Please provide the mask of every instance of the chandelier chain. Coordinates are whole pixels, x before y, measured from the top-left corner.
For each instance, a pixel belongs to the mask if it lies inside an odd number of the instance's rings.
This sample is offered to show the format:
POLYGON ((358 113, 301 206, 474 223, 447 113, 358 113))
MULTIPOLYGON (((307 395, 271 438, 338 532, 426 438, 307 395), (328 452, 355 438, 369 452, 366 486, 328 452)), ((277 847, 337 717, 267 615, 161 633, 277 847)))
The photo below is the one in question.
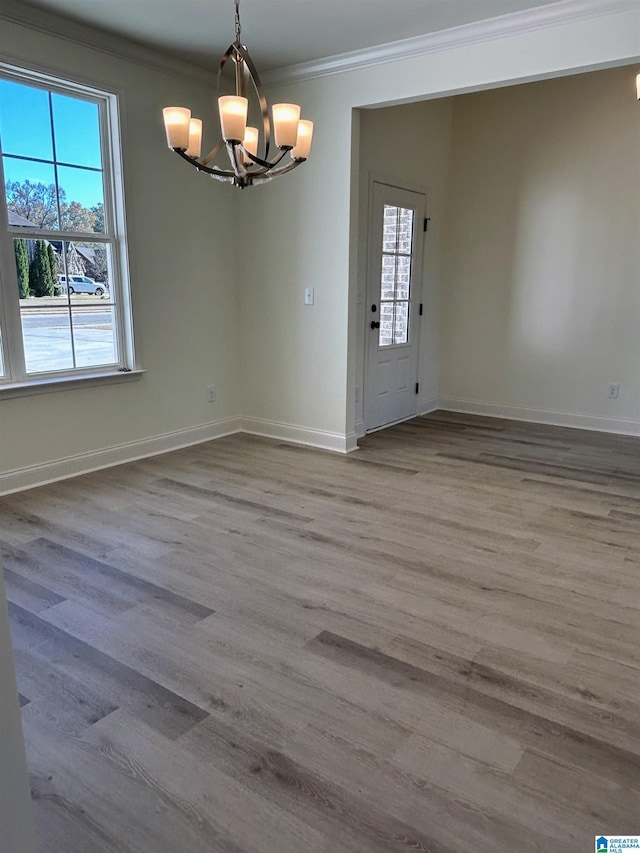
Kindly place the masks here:
POLYGON ((235 0, 235 28, 236 42, 240 44, 241 28, 239 9, 239 0, 235 0))

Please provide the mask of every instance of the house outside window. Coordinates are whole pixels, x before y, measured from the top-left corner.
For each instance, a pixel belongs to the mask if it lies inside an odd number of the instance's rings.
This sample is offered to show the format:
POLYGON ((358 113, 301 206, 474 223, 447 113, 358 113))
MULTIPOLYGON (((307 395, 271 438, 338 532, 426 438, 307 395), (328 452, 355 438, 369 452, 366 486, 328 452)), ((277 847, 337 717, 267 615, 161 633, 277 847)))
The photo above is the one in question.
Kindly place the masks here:
POLYGON ((0 65, 0 176, 4 190, 0 197, 0 389, 54 381, 130 371, 134 366, 133 339, 128 284, 124 210, 116 95, 35 73, 0 65))

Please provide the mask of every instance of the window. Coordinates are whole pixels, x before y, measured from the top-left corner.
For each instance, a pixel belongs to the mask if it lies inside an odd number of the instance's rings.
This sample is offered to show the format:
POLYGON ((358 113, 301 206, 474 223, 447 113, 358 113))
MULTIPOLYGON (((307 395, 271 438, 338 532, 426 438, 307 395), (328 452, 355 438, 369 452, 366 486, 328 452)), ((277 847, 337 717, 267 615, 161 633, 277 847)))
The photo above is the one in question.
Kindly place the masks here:
POLYGON ((4 189, 0 197, 0 387, 132 370, 133 364, 133 340, 127 288, 127 266, 117 124, 117 103, 114 95, 43 76, 0 66, 0 175, 4 189))
POLYGON ((409 343, 409 312, 413 239, 414 210, 385 204, 383 218, 382 262, 380 286, 380 314, 379 347, 409 343))

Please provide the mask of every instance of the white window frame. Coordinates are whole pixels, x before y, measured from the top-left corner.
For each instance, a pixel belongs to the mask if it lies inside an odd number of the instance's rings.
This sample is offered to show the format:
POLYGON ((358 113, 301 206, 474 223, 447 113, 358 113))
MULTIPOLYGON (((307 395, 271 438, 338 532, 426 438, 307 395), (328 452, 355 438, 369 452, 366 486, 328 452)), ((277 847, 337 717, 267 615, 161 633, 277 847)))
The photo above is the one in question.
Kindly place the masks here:
POLYGON ((115 93, 53 75, 0 61, 0 78, 85 100, 98 105, 104 193, 104 233, 81 232, 9 226, 2 157, 0 155, 0 328, 4 375, 0 375, 0 397, 40 391, 82 382, 121 379, 141 374, 135 357, 128 260, 118 97, 115 93), (105 243, 109 248, 111 258, 110 299, 113 303, 114 335, 118 363, 101 366, 80 367, 27 374, 25 362, 14 247, 14 238, 28 239, 45 239, 66 242, 105 243))

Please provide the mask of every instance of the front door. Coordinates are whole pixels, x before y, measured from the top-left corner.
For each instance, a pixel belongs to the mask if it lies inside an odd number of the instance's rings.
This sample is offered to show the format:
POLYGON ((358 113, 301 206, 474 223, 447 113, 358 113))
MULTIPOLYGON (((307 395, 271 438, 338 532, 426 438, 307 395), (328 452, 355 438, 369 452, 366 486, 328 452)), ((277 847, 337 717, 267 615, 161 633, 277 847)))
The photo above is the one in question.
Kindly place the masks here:
POLYGON ((417 376, 419 333, 419 310, 423 241, 423 227, 426 205, 425 195, 374 181, 373 186, 368 293, 368 303, 366 307, 366 368, 364 402, 365 427, 368 431, 414 416, 417 409, 417 376))

